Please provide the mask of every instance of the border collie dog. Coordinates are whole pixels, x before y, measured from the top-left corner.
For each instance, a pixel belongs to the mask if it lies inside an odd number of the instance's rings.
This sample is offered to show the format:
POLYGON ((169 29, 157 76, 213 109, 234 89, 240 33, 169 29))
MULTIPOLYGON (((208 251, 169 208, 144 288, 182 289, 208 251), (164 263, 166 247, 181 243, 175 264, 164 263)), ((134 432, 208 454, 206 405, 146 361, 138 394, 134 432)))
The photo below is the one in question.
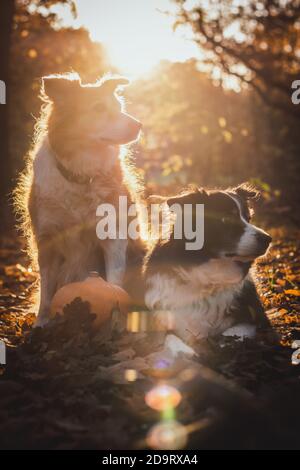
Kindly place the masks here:
POLYGON ((65 284, 84 279, 91 270, 96 270, 105 275, 109 282, 122 285, 127 267, 127 259, 131 241, 115 239, 99 240, 96 235, 96 209, 100 203, 109 203, 117 206, 121 195, 127 196, 132 203, 138 200, 138 188, 134 176, 130 172, 131 166, 120 155, 120 145, 127 144, 138 139, 142 123, 125 113, 121 102, 115 92, 118 87, 126 85, 128 81, 121 77, 108 77, 92 85, 83 85, 78 74, 66 74, 43 77, 41 98, 45 103, 40 120, 38 121, 35 145, 29 156, 26 169, 20 180, 16 193, 16 210, 20 213, 25 233, 31 241, 29 251, 34 259, 36 254, 40 275, 40 301, 38 317, 36 324, 43 325, 48 321, 50 303, 56 290, 65 284))
POLYGON ((147 255, 144 272, 146 286, 145 301, 147 307, 153 311, 157 321, 162 328, 172 330, 183 339, 190 341, 232 331, 238 336, 248 336, 247 332, 255 330, 253 324, 267 327, 268 323, 249 272, 251 265, 256 258, 265 254, 272 239, 266 232, 250 223, 251 213, 248 202, 257 196, 257 192, 246 183, 235 188, 224 191, 196 189, 165 200, 168 205, 178 204, 183 207, 187 204, 194 208, 198 204, 204 204, 204 246, 198 250, 186 250, 186 238, 178 239, 174 236, 174 224, 167 240, 158 240, 147 255))

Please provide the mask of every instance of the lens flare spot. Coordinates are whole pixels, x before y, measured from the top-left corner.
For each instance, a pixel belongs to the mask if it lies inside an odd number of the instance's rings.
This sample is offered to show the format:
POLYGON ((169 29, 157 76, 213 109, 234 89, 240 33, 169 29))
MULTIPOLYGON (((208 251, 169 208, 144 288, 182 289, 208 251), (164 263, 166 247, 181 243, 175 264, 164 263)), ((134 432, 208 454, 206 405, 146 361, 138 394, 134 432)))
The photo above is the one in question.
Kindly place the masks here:
POLYGON ((125 371, 125 379, 129 382, 135 382, 137 380, 138 374, 136 370, 134 369, 128 369, 126 370, 125 371))
POLYGON ((32 59, 33 59, 37 58, 38 54, 36 50, 34 49, 29 49, 27 53, 28 57, 32 59))
POLYGON ((155 317, 154 321, 156 330, 161 331, 168 331, 173 330, 176 328, 176 324, 175 320, 174 315, 171 311, 165 310, 157 310, 155 313, 155 317))
POLYGON ((158 359, 160 360, 156 361, 154 365, 156 369, 163 370, 168 369, 172 365, 170 361, 168 360, 162 359, 158 359))
POLYGON ((149 316, 150 315, 145 312, 133 311, 128 313, 127 320, 127 329, 128 331, 133 333, 144 332, 148 330, 149 316))
POLYGON ((176 421, 170 421, 155 425, 149 432, 147 438, 147 443, 150 448, 160 450, 175 450, 184 449, 187 443, 188 438, 188 434, 184 426, 176 421))
POLYGON ((181 401, 182 397, 180 392, 174 387, 167 385, 158 385, 147 393, 145 397, 146 404, 151 408, 157 411, 164 411, 168 409, 172 409, 177 407, 181 401))

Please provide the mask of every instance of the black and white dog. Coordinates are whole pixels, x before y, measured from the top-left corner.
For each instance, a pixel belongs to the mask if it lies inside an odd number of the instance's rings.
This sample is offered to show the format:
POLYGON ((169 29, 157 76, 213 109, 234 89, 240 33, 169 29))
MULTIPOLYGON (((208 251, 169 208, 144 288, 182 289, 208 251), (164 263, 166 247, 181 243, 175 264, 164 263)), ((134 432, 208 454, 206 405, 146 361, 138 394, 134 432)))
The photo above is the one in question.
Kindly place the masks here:
POLYGON ((204 204, 204 247, 199 250, 186 250, 186 238, 178 239, 174 238, 174 225, 167 240, 158 240, 150 251, 146 260, 144 271, 146 287, 145 302, 148 308, 154 311, 158 321, 164 328, 171 329, 183 339, 189 340, 233 332, 233 335, 245 336, 256 331, 254 325, 267 326, 268 323, 249 272, 250 267, 256 258, 265 254, 271 241, 270 235, 250 222, 251 216, 249 201, 257 196, 257 191, 246 183, 227 191, 195 189, 165 200, 168 206, 175 204, 195 206, 199 204, 204 204))

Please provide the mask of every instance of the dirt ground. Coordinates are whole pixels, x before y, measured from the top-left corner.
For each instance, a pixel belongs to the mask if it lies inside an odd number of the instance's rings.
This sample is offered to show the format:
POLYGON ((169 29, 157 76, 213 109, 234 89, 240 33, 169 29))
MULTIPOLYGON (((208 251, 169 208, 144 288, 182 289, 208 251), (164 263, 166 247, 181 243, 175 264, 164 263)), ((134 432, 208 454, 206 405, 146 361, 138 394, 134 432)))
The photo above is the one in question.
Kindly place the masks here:
POLYGON ((299 426, 300 418, 300 365, 292 365, 292 342, 300 338, 300 297, 299 283, 300 275, 299 232, 295 229, 285 231, 275 227, 272 231, 274 241, 269 256, 257 264, 257 283, 268 316, 279 339, 275 341, 264 331, 254 340, 237 341, 232 338, 202 341, 197 346, 198 358, 188 359, 181 357, 170 367, 154 370, 143 358, 159 349, 162 339, 158 334, 123 333, 113 332, 105 339, 92 328, 93 318, 87 306, 79 302, 70 307, 63 318, 53 320, 47 328, 32 329, 34 316, 30 311, 30 294, 34 288, 36 276, 28 267, 28 261, 22 250, 22 241, 13 234, 2 239, 0 254, 0 336, 7 346, 7 362, 0 370, 0 448, 5 449, 127 449, 146 448, 150 446, 149 434, 155 425, 176 420, 186 431, 185 443, 174 444, 191 449, 261 449, 300 448, 299 426), (158 384, 173 386, 180 391, 181 403, 168 416, 149 407, 144 399, 148 391, 158 384), (117 368, 121 359, 130 370, 140 365, 137 380, 127 382, 117 368))

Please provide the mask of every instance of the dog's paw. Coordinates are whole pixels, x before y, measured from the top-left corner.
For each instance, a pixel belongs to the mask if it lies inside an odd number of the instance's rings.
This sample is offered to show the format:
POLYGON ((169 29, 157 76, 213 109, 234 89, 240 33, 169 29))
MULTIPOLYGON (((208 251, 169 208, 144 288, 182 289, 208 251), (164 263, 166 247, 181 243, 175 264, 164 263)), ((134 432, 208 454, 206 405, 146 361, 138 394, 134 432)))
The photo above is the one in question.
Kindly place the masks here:
POLYGON ((172 355, 174 357, 178 356, 181 353, 187 356, 191 357, 197 355, 195 351, 178 337, 172 334, 168 334, 166 337, 165 342, 165 347, 172 355))
POLYGON ((256 335, 256 326, 252 324, 245 323, 241 323, 233 326, 229 328, 222 333, 223 336, 230 337, 236 337, 239 341, 243 341, 246 338, 254 338, 256 335))

